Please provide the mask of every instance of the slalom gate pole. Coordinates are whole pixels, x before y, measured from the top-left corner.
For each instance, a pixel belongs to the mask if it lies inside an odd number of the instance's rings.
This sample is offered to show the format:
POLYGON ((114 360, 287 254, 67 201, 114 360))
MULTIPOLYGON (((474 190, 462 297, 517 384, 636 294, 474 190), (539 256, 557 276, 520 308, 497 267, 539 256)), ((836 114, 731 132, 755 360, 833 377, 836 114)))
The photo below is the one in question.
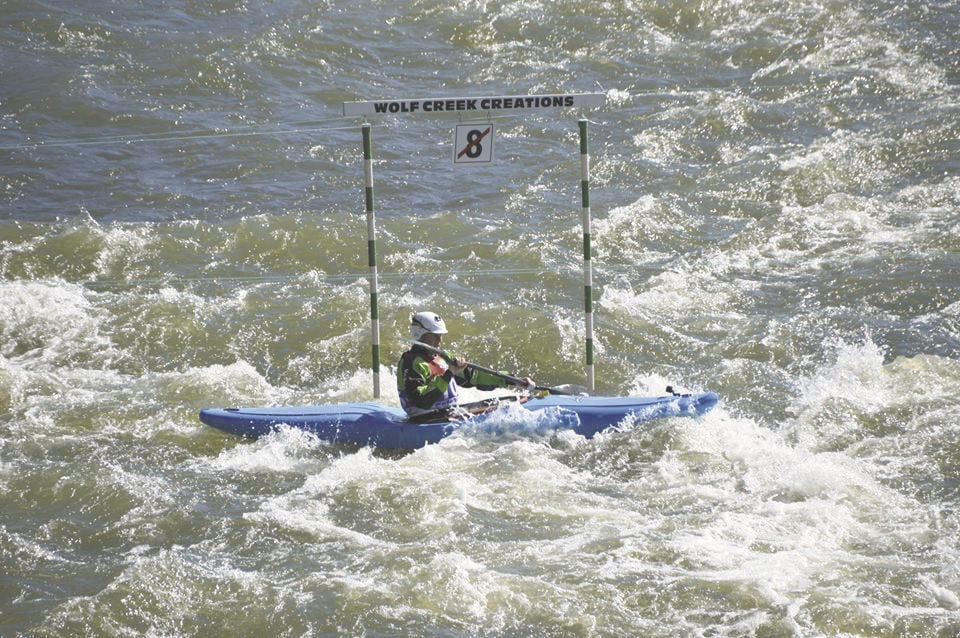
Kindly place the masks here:
POLYGON ((592 392, 595 388, 594 355, 594 338, 591 243, 591 212, 589 194, 590 166, 590 158, 588 148, 588 121, 582 117, 579 121, 580 143, 581 174, 582 214, 584 266, 583 265, 586 348, 586 366, 587 386, 592 392))
POLYGON ((365 189, 365 204, 367 224, 368 250, 368 261, 370 277, 369 285, 370 297, 371 345, 372 361, 371 366, 373 377, 373 398, 380 398, 380 341, 378 295, 378 277, 374 199, 371 127, 370 123, 364 123, 362 127, 365 189))

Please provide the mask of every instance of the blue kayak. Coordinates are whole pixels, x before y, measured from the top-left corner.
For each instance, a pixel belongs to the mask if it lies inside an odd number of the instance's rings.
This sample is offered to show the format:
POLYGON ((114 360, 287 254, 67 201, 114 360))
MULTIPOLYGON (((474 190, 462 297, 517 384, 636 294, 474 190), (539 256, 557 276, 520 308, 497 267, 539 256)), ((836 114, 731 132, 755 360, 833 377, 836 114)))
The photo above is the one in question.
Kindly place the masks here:
POLYGON ((202 409, 199 418, 205 424, 233 434, 254 437, 266 435, 283 426, 302 429, 332 443, 372 446, 393 449, 416 449, 438 441, 459 430, 495 433, 513 429, 510 424, 524 422, 535 432, 570 430, 589 438, 603 430, 621 423, 638 423, 671 416, 698 416, 710 410, 718 401, 717 393, 708 393, 638 397, 602 397, 553 395, 521 401, 505 401, 496 406, 486 402, 463 407, 481 412, 451 419, 445 417, 434 422, 412 422, 401 409, 374 402, 341 403, 317 406, 202 409))

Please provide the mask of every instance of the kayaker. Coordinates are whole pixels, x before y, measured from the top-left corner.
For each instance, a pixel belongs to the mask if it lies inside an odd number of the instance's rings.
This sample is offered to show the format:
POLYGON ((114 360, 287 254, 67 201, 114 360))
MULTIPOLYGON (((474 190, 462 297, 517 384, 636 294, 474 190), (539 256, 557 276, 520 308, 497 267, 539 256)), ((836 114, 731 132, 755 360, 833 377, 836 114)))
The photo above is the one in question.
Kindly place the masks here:
MULTIPOLYGON (((453 409, 458 405, 458 387, 472 387, 486 391, 507 387, 508 383, 505 378, 472 368, 464 358, 458 357, 449 362, 439 354, 416 343, 400 357, 397 375, 397 388, 402 408, 413 418, 453 409)), ((411 317, 411 335, 414 340, 438 350, 441 346, 442 338, 448 331, 442 318, 434 312, 418 312, 411 317)), ((529 389, 537 385, 529 378, 523 378, 529 389)))

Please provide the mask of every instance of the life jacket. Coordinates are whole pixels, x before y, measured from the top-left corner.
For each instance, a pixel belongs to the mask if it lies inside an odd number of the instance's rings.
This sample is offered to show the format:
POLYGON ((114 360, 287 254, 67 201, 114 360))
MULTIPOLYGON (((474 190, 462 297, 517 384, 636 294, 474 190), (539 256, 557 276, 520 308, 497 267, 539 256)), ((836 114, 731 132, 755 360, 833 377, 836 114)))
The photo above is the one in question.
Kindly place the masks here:
POLYGON ((449 364, 440 356, 414 348, 402 354, 397 376, 397 389, 401 405, 408 415, 413 416, 446 410, 455 407, 458 403, 458 388, 456 377, 449 370, 449 364), (432 386, 423 393, 418 390, 426 386, 432 386), (428 373, 426 379, 422 372, 428 373))

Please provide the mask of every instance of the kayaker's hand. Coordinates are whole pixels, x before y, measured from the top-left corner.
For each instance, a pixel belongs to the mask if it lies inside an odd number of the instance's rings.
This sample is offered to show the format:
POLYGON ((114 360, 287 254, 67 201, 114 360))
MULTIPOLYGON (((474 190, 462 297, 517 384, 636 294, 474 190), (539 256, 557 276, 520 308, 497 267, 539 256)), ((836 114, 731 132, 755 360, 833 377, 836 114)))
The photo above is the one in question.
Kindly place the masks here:
POLYGON ((527 390, 532 390, 537 387, 536 383, 529 377, 524 377, 523 379, 525 386, 520 386, 525 388, 527 390))
POLYGON ((462 357, 458 357, 453 360, 449 362, 450 369, 456 374, 462 373, 466 368, 470 364, 462 357))

